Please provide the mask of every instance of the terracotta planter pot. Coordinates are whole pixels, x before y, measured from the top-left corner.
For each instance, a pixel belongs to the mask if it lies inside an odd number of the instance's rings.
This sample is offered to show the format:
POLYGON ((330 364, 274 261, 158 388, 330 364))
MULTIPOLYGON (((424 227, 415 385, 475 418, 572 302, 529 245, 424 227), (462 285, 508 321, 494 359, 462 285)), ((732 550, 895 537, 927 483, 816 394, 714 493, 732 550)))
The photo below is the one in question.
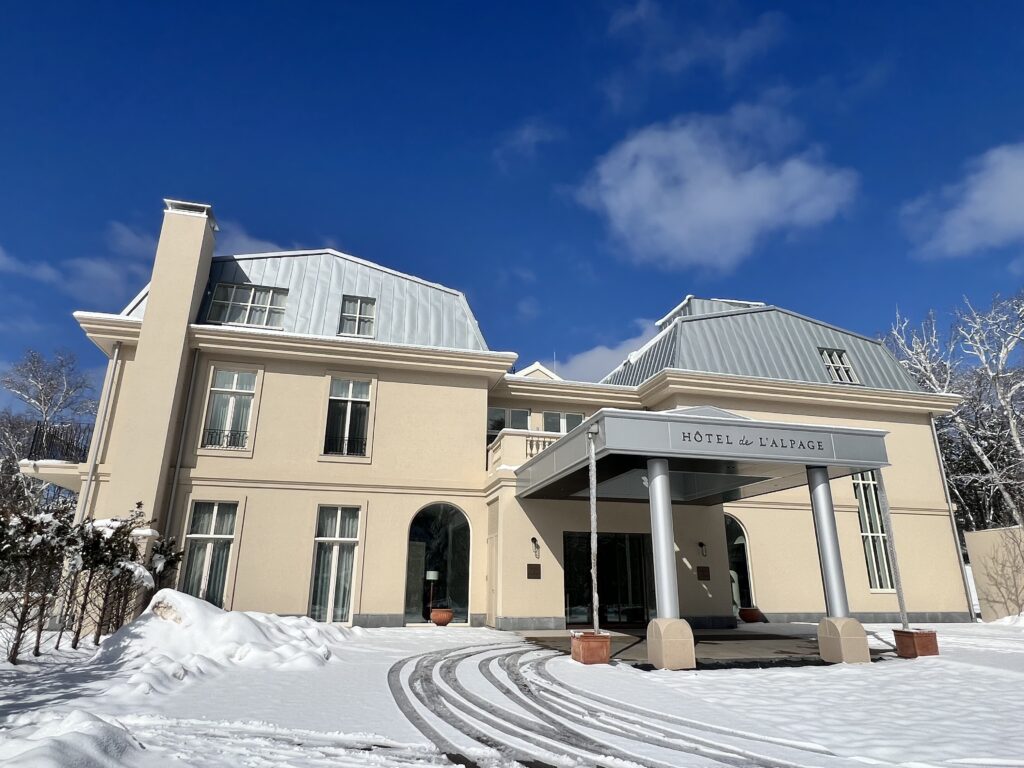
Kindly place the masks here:
POLYGON ((610 634, 604 633, 596 634, 592 631, 574 631, 571 635, 571 655, 572 659, 583 664, 607 664, 610 660, 610 634))
POLYGON ((433 608, 430 612, 430 620, 436 625, 440 627, 448 625, 454 619, 454 613, 452 609, 448 608, 433 608))
POLYGON ((739 618, 746 623, 767 623, 767 619, 759 609, 754 607, 739 608, 739 618))
POLYGON ((904 658, 916 658, 920 656, 930 656, 939 655, 936 632, 931 630, 921 630, 913 629, 909 630, 895 629, 894 634, 898 657, 904 658))

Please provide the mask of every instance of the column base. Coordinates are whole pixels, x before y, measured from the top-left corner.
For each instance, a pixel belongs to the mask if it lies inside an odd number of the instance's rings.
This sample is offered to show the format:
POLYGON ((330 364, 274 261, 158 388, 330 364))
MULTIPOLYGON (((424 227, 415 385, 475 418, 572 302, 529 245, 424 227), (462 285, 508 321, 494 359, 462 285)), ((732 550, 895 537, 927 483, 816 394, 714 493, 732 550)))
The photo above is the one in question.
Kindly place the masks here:
POLYGON ((865 631, 858 620, 847 617, 841 618, 825 617, 819 622, 817 633, 819 654, 823 660, 829 663, 866 663, 871 661, 865 631))
POLYGON ((647 630, 648 661, 657 669, 679 670, 696 668, 695 647, 693 633, 689 623, 682 619, 655 619, 649 622, 647 630))

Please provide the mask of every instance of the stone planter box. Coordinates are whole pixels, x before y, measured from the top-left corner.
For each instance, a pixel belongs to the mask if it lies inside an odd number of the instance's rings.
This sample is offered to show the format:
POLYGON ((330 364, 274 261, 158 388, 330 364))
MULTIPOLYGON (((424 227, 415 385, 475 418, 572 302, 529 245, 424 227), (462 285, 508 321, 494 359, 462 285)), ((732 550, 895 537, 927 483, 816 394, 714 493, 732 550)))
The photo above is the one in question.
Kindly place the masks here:
POLYGON ((912 629, 908 630, 900 629, 894 629, 894 634, 898 657, 904 658, 916 658, 920 656, 932 656, 939 655, 936 632, 931 630, 924 630, 912 629))
POLYGON ((446 626, 453 620, 454 614, 453 610, 449 608, 433 608, 430 612, 430 620, 436 625, 440 627, 446 626))
POLYGON ((595 633, 591 631, 571 631, 571 656, 573 660, 583 664, 607 664, 610 660, 610 634, 605 632, 595 633))

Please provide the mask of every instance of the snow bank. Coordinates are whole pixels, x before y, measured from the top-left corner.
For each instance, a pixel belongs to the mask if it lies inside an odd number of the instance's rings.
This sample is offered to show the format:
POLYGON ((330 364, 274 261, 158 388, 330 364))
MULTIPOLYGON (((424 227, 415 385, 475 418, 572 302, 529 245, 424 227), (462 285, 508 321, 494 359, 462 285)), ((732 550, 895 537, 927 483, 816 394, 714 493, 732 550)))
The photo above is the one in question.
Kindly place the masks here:
POLYGON ((224 611, 206 602, 173 590, 165 589, 156 593, 145 611, 134 621, 103 641, 93 661, 136 670, 119 688, 141 693, 165 692, 187 679, 217 674, 231 667, 287 669, 313 669, 323 666, 333 657, 331 647, 349 640, 351 630, 319 623, 304 617, 281 617, 270 614, 224 611))
POLYGON ((80 710, 74 710, 67 714, 57 717, 45 723, 28 736, 21 738, 9 738, 0 743, 0 761, 8 768, 51 768, 55 766, 74 766, 78 768, 105 768, 121 764, 129 752, 141 749, 141 745, 122 724, 113 718, 105 718, 80 710))
POLYGON ((988 623, 994 625, 1020 627, 1024 628, 1024 614, 1020 614, 1020 615, 1004 617, 988 623))

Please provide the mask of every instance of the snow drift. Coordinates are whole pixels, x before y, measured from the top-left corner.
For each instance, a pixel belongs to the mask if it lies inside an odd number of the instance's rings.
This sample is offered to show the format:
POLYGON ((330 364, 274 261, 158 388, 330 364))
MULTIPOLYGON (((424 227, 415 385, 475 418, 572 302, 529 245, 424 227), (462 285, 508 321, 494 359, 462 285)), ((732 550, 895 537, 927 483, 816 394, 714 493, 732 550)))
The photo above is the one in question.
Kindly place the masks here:
POLYGON ((7 768, 51 768, 55 766, 74 766, 78 768, 107 768, 118 763, 127 757, 127 753, 141 749, 140 742, 115 718, 103 717, 80 710, 74 710, 65 715, 55 715, 25 738, 4 740, 0 745, 0 759, 7 768))
POLYGON ((234 666, 283 669, 313 669, 328 663, 333 656, 331 647, 349 640, 352 630, 319 623, 304 617, 281 617, 271 614, 224 611, 206 602, 170 589, 164 589, 155 594, 146 610, 135 620, 103 641, 92 662, 136 670, 120 687, 141 693, 163 692, 187 679, 212 675, 234 666))

